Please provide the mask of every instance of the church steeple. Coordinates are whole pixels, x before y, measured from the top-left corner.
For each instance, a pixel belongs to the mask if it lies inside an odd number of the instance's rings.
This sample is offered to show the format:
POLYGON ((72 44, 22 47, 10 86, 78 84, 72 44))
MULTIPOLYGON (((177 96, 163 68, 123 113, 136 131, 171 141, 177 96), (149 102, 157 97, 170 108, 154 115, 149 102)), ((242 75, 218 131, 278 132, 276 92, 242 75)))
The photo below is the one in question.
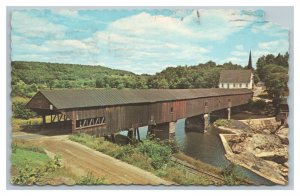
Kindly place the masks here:
POLYGON ((247 67, 247 69, 253 69, 252 64, 251 50, 250 49, 249 59, 247 67))

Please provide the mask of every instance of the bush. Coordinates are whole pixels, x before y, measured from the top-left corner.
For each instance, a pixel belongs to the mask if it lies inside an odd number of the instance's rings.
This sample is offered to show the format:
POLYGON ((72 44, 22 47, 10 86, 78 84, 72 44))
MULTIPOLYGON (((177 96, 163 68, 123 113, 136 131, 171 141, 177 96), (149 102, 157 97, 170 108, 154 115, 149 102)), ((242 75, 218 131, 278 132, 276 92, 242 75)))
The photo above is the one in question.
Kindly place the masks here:
POLYGON ((20 103, 18 102, 13 104, 13 115, 15 118, 28 119, 33 117, 36 116, 36 113, 31 111, 32 110, 27 109, 24 103, 20 103))
POLYGON ((251 110, 262 110, 266 108, 267 104, 264 100, 258 99, 260 100, 252 101, 251 99, 248 105, 248 109, 251 110))
POLYGON ((23 185, 27 185, 38 184, 41 180, 44 174, 43 169, 39 167, 30 167, 30 166, 26 164, 25 168, 22 168, 18 169, 18 175, 14 176, 12 179, 12 183, 14 184, 23 185))
POLYGON ((230 163, 230 164, 223 168, 221 174, 222 172, 223 178, 224 176, 225 184, 228 185, 240 185, 242 181, 243 177, 242 174, 240 174, 237 170, 236 165, 232 163, 230 163))
POLYGON ((229 127, 231 122, 230 120, 224 119, 219 119, 215 121, 215 124, 218 126, 229 127))
POLYGON ((55 156, 54 159, 50 159, 45 153, 43 149, 39 147, 35 147, 23 146, 19 144, 12 144, 12 166, 17 168, 17 173, 11 180, 12 184, 24 185, 43 184, 43 179, 47 174, 52 173, 57 169, 62 167, 61 161, 58 156, 55 156))
POLYGON ((152 167, 155 169, 159 169, 160 168, 165 164, 169 162, 172 155, 172 151, 171 147, 164 145, 162 145, 154 141, 148 140, 147 140, 142 143, 138 144, 137 149, 138 151, 147 156, 150 158, 152 167))
POLYGON ((82 177, 77 183, 77 184, 82 185, 94 185, 105 184, 105 178, 103 177, 97 178, 93 176, 91 172, 90 171, 87 175, 82 177))

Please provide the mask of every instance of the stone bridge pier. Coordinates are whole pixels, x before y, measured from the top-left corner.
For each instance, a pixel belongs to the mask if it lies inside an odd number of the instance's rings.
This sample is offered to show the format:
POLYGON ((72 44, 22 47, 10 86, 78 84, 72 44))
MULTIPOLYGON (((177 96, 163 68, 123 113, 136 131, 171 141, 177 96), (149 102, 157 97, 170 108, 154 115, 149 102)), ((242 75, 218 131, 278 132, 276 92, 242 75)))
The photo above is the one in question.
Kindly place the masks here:
POLYGON ((206 114, 201 114, 199 115, 186 118, 185 123, 185 131, 192 131, 205 133, 203 132, 207 129, 208 129, 210 122, 210 113, 206 114))
POLYGON ((173 140, 175 137, 176 125, 176 121, 172 122, 168 122, 154 125, 149 125, 148 128, 148 135, 150 134, 154 134, 155 137, 160 139, 161 140, 173 140))

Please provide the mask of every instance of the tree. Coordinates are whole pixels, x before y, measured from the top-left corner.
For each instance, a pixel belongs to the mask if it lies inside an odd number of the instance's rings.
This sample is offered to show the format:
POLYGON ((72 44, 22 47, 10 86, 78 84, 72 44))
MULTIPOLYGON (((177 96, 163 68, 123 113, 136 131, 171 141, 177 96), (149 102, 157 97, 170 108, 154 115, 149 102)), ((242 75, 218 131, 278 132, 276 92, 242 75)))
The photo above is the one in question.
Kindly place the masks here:
POLYGON ((104 78, 97 78, 95 84, 97 89, 98 88, 104 88, 105 87, 105 83, 104 78))
POLYGON ((288 85, 287 87, 288 77, 288 69, 274 64, 270 64, 265 66, 266 72, 265 80, 266 90, 271 99, 272 97, 273 104, 276 110, 275 112, 278 113, 279 109, 279 104, 281 100, 288 91, 288 85))

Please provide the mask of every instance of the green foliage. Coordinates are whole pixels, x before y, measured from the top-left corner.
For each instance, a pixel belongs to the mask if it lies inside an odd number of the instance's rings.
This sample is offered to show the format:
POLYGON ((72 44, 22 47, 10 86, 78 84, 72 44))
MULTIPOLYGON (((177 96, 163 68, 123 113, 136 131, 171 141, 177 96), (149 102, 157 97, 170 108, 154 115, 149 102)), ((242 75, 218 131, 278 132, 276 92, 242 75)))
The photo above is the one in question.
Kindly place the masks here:
POLYGON ((218 126, 229 127, 231 123, 231 121, 226 119, 219 119, 215 121, 215 124, 218 126))
MULTIPOLYGON (((104 140, 103 138, 99 138, 92 136, 84 134, 77 134, 69 136, 69 139, 78 142, 96 150, 104 153, 128 163, 148 171, 153 172, 158 176, 163 177, 176 183, 181 184, 187 185, 192 184, 198 184, 207 185, 212 183, 206 179, 199 176, 191 175, 183 168, 171 161, 171 157, 174 153, 178 152, 179 148, 176 142, 169 141, 149 140, 143 140, 143 142, 138 143, 134 145, 130 145, 120 146, 104 140)), ((94 182, 94 178, 86 177, 82 179, 80 184, 87 184, 90 182, 94 182)))
POLYGON ((222 174, 224 178, 226 186, 227 185, 231 185, 231 186, 235 185, 239 185, 241 184, 243 179, 243 175, 239 172, 238 173, 237 168, 235 164, 231 163, 230 164, 223 168, 222 170, 222 174))
POLYGON ((96 82, 96 78, 113 78, 111 82, 113 84, 104 83, 112 86, 109 87, 116 88, 122 88, 123 86, 127 88, 131 88, 135 83, 129 80, 135 80, 135 74, 127 71, 117 70, 101 66, 76 65, 72 64, 47 63, 43 62, 35 62, 13 61, 11 65, 12 65, 12 96, 32 97, 37 91, 42 89, 65 88, 93 88, 97 85, 104 86, 96 82), (124 85, 125 80, 128 84, 124 85))
POLYGON ((104 140, 103 138, 98 138, 85 134, 75 134, 70 136, 69 135, 69 139, 83 144, 98 151, 102 152, 111 156, 142 168, 148 170, 154 170, 159 168, 166 164, 170 161, 170 158, 174 152, 178 151, 179 147, 177 147, 175 142, 159 142, 152 140, 146 140, 135 145, 130 145, 120 146, 104 140))
POLYGON ((116 70, 100 66, 77 65, 71 64, 46 63, 40 62, 32 62, 14 61, 12 64, 12 96, 32 97, 38 90, 46 89, 63 88, 118 88, 116 89, 128 88, 149 89, 147 88, 164 89, 169 88, 173 89, 192 88, 210 88, 218 86, 219 74, 222 69, 242 69, 241 65, 232 64, 231 62, 218 65, 212 61, 194 66, 185 66, 169 67, 159 73, 152 75, 136 75, 127 71, 116 70))
POLYGON ((168 146, 163 145, 152 140, 146 140, 142 143, 139 143, 137 146, 137 151, 143 154, 148 157, 151 161, 151 164, 154 169, 158 169, 162 167, 163 165, 168 163, 169 162, 172 155, 172 149, 168 146))
POLYGON ((44 174, 42 170, 42 168, 38 167, 34 168, 27 165, 26 164, 25 168, 20 168, 18 171, 18 175, 17 175, 12 178, 12 182, 13 184, 24 185, 28 185, 39 184, 40 181, 41 183, 41 180, 44 174))
POLYGON ((263 56, 258 59, 256 64, 258 77, 260 78, 260 80, 265 82, 265 80, 267 76, 268 72, 266 68, 266 65, 274 64, 284 68, 288 68, 289 64, 288 65, 289 54, 287 53, 284 55, 282 55, 279 53, 276 58, 275 56, 271 54, 264 56, 263 56))
POLYGON ((260 79, 261 80, 265 82, 266 90, 269 96, 272 100, 275 108, 275 113, 278 113, 279 109, 279 104, 282 98, 288 95, 288 88, 287 84, 288 80, 288 66, 289 66, 288 62, 289 54, 287 53, 284 55, 278 54, 275 58, 275 56, 270 54, 270 55, 260 57, 257 62, 257 72, 260 79))
POLYGON ((33 117, 36 116, 36 113, 26 108, 26 107, 24 103, 16 102, 17 103, 13 103, 13 116, 16 118, 24 119, 28 119, 33 117))
POLYGON ((103 177, 97 178, 93 176, 91 172, 88 173, 88 174, 82 177, 81 178, 76 184, 83 185, 94 185, 105 184, 105 178, 103 177))
POLYGON ((41 184, 44 177, 53 172, 57 169, 62 167, 61 161, 58 156, 55 156, 54 159, 50 159, 45 153, 43 149, 39 147, 34 147, 26 146, 19 144, 12 144, 12 155, 11 159, 13 168, 14 166, 17 170, 17 174, 13 176, 11 180, 13 184, 24 185, 41 184))
POLYGON ((50 161, 50 159, 45 153, 43 149, 39 147, 31 147, 23 146, 19 144, 12 144, 12 152, 11 161, 12 165, 20 168, 25 166, 27 164, 34 166, 41 166, 46 162, 50 161))
POLYGON ((267 104, 264 100, 258 99, 260 100, 254 100, 256 101, 251 100, 249 101, 248 108, 250 110, 264 110, 266 108, 267 104))

